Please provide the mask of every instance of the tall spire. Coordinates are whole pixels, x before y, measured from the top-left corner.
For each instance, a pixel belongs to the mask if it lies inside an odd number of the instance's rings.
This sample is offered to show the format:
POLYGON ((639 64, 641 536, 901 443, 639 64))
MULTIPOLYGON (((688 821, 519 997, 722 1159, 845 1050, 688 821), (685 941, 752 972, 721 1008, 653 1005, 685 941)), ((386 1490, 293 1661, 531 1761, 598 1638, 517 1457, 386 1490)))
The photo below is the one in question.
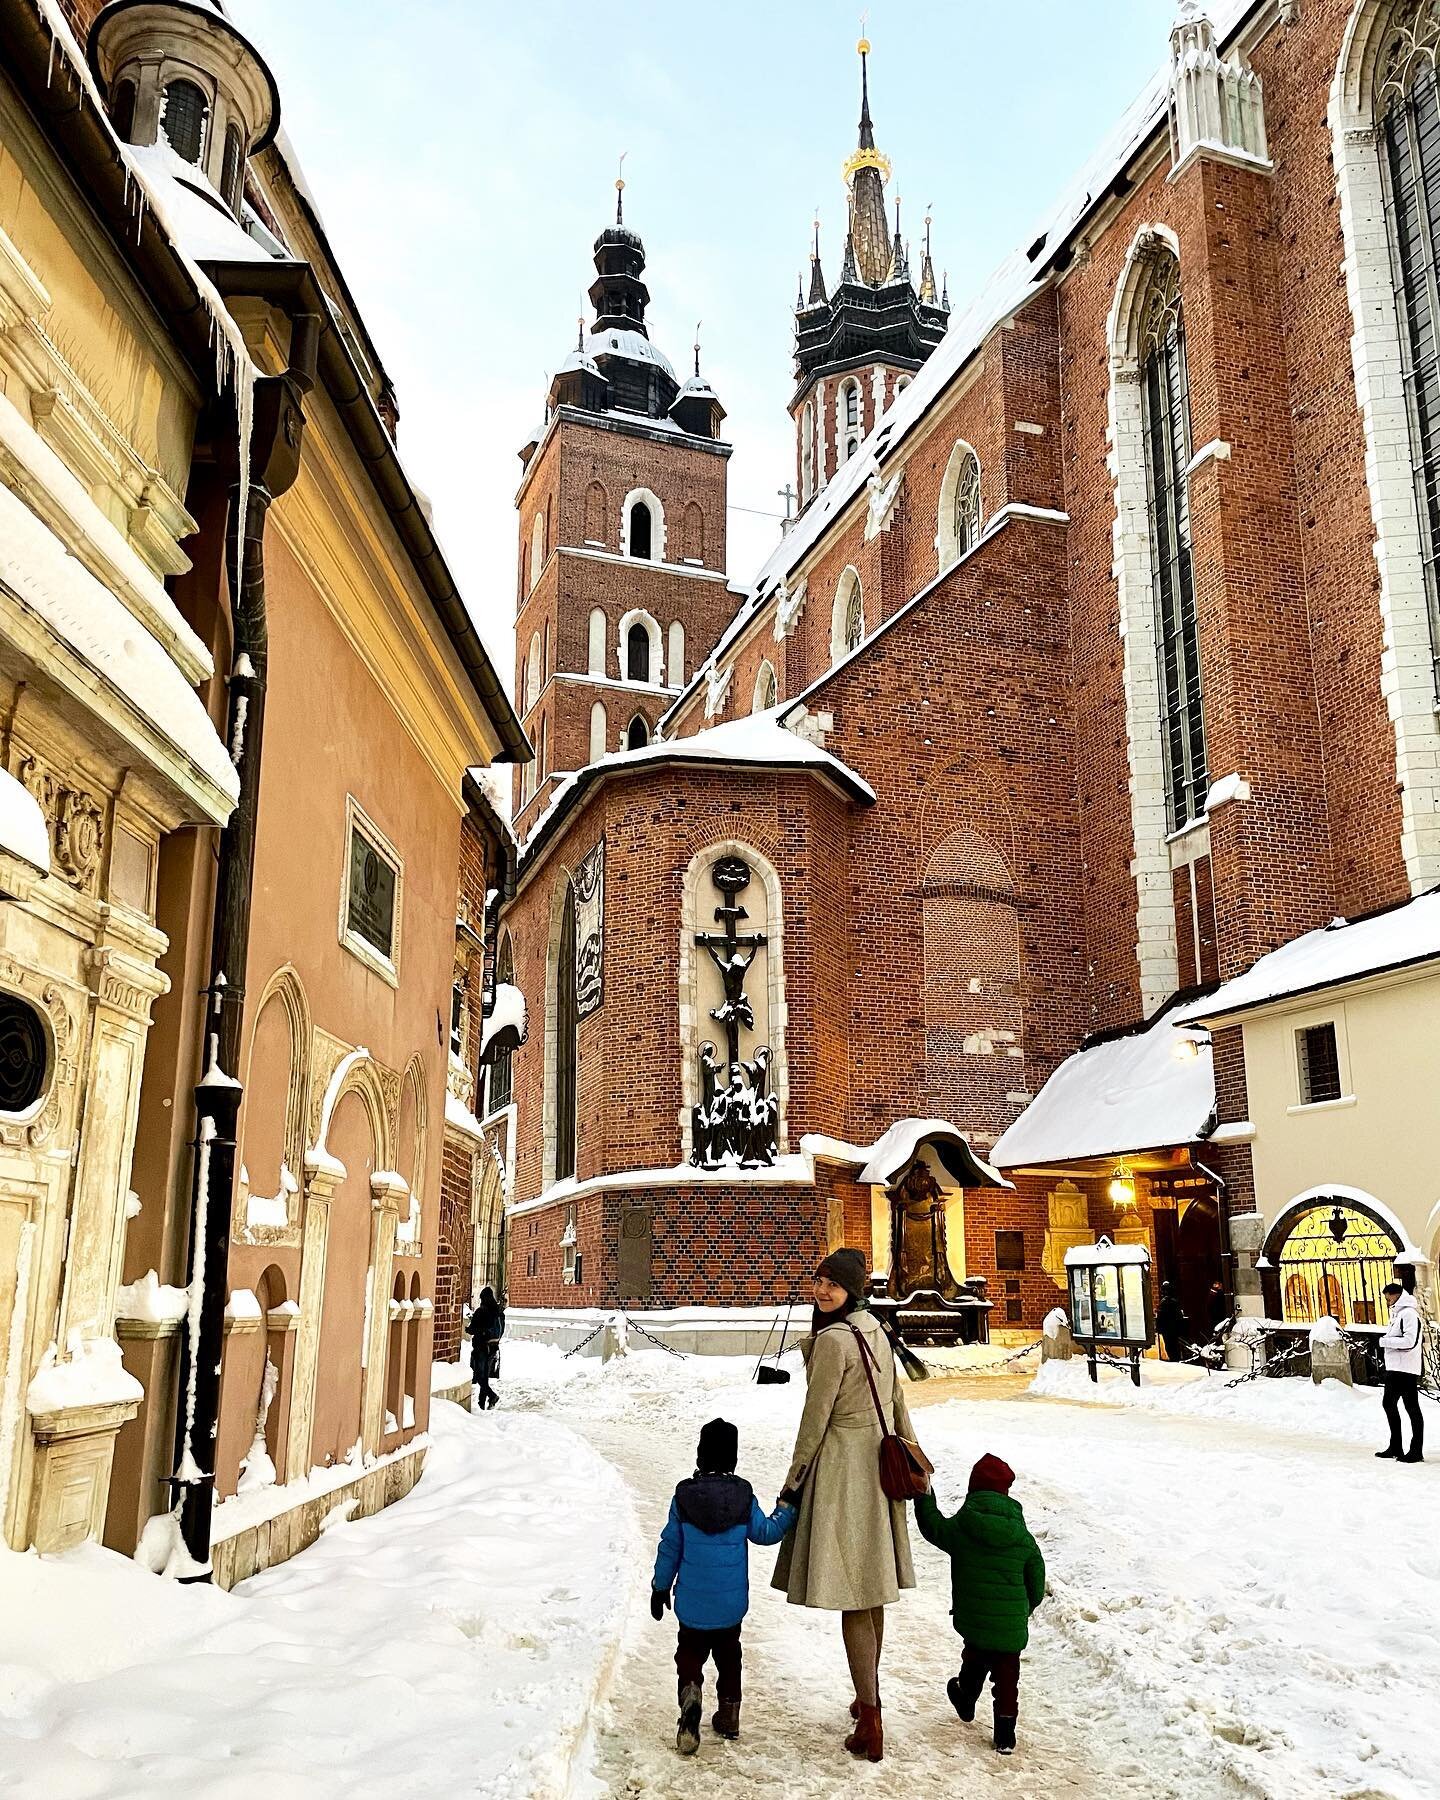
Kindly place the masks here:
POLYGON ((934 306, 938 303, 938 299, 931 253, 931 215, 927 207, 924 222, 925 231, 923 256, 919 292, 920 302, 934 306))
POLYGON ((814 222, 814 231, 808 300, 810 306, 823 305, 828 301, 820 257, 819 236, 819 220, 817 216, 814 222))
POLYGON ((895 200, 895 228, 891 253, 890 266, 887 277, 887 281, 909 280, 908 252, 902 240, 901 229, 901 201, 898 194, 895 200))
POLYGON ((872 287, 884 283, 891 265, 892 251, 884 198, 884 186, 891 173, 888 159, 875 147, 868 93, 868 57, 871 45, 863 36, 857 45, 862 67, 862 103, 858 147, 847 160, 843 170, 849 186, 849 224, 859 277, 872 287))
POLYGON ((847 233, 840 277, 841 285, 857 283, 858 279, 856 257, 853 233, 847 233))

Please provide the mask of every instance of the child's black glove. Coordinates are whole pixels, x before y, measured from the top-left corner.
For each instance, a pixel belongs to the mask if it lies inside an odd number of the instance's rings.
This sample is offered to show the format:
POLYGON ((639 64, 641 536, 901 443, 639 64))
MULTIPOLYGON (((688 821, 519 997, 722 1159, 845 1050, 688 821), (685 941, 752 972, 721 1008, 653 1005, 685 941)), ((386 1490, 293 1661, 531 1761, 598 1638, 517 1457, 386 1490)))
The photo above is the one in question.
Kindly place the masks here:
POLYGON ((653 1619, 658 1622, 662 1620, 664 1612, 671 1604, 669 1593, 663 1590, 652 1589, 650 1608, 653 1619))

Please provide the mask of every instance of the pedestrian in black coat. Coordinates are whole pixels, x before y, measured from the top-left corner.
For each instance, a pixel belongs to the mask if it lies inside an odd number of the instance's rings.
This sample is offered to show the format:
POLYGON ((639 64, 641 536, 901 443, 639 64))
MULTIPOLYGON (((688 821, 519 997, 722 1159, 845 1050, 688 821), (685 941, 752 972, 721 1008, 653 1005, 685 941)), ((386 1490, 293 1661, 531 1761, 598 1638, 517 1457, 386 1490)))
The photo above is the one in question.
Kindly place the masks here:
POLYGON ((479 1404, 482 1411, 497 1404, 499 1399, 490 1383, 498 1375, 499 1359, 499 1341, 505 1329, 505 1313, 492 1288, 487 1285, 482 1290, 468 1326, 471 1343, 471 1361, 472 1377, 479 1389, 479 1404))
POLYGON ((1190 1350, 1188 1320, 1170 1282, 1162 1282, 1161 1297, 1155 1313, 1156 1329, 1164 1347, 1166 1358, 1174 1363, 1185 1360, 1190 1350))

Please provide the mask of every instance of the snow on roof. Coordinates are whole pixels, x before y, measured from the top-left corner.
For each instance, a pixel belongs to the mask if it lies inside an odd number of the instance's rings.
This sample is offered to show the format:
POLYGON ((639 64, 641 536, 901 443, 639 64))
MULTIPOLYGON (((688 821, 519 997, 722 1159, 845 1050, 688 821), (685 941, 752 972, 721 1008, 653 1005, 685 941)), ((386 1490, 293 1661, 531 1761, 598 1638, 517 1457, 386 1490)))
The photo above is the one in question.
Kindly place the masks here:
MULTIPOLYGON (((145 725, 180 750, 211 785, 233 802, 239 790, 237 773, 201 701, 169 654, 109 589, 70 553, 60 539, 7 487, 0 483, 0 584, 42 620, 46 628, 112 690, 113 698, 131 709, 145 725)), ((154 760, 139 731, 126 734, 154 760)), ((230 808, 224 806, 215 815, 223 820, 230 808)))
MULTIPOLYGON (((952 316, 943 340, 877 422, 857 450, 780 539, 751 585, 749 597, 706 660, 696 670, 682 700, 696 687, 710 663, 720 657, 784 576, 794 572, 880 465, 903 442, 995 328, 1038 292, 1048 278, 1049 262, 1075 224, 1107 193, 1115 178, 1165 121, 1168 105, 1169 53, 1149 82, 1063 192, 1044 220, 1024 239, 1028 249, 1015 249, 1004 259, 965 308, 952 316)), ((1258 0, 1212 0, 1207 10, 1221 46, 1258 0)))
POLYGON ((587 349, 592 357, 616 355, 635 361, 653 364, 678 381, 672 364, 647 336, 630 329, 607 328, 601 331, 591 331, 587 337, 587 349))
POLYGON ((753 764, 766 768, 809 769, 834 780, 854 797, 873 804, 876 797, 873 788, 844 763, 818 745, 779 725, 773 711, 742 717, 676 740, 657 740, 641 748, 611 752, 564 778, 548 806, 534 821, 522 850, 522 860, 528 860, 548 827, 571 805, 579 792, 607 773, 625 770, 648 763, 714 763, 718 765, 753 764))
POLYGON ((179 155, 162 136, 153 145, 128 147, 132 161, 147 174, 154 189, 166 195, 165 218, 180 247, 197 262, 251 261, 265 263, 276 260, 258 241, 247 233, 202 171, 179 155))
POLYGON ((0 852, 18 859, 46 875, 50 868, 49 833, 44 813, 35 797, 15 777, 0 768, 0 852))
POLYGON ((1162 1014, 1141 1031, 1103 1041, 1074 1053, 1056 1069, 1037 1096, 1004 1133, 991 1151, 991 1160, 1003 1169, 1123 1155, 1190 1143, 1202 1139, 1214 1120, 1215 1090, 1209 1033, 1196 1029, 1177 1029, 1172 1014, 1162 1014))
POLYGON ((1064 1262, 1067 1267, 1136 1263, 1148 1264, 1150 1260, 1149 1248, 1143 1243, 1114 1243, 1103 1237, 1094 1244, 1073 1246, 1065 1251, 1064 1262))
POLYGON ((856 1178, 860 1185, 886 1185, 911 1162, 924 1143, 934 1141, 963 1148, 965 1162, 971 1163, 997 1187, 1013 1186, 1000 1173, 975 1153, 964 1134, 947 1121, 939 1119, 906 1118, 896 1121, 869 1149, 868 1159, 856 1178))
POLYGON ((528 1029, 528 1017, 524 992, 512 984, 501 982, 496 985, 493 1011, 484 1021, 480 1049, 480 1059, 484 1062, 489 1046, 505 1032, 510 1032, 513 1047, 526 1041, 528 1029))
POLYGON ((1175 1019, 1208 1020, 1302 993, 1440 957, 1440 887, 1388 910, 1353 922, 1338 918, 1260 958, 1249 970, 1175 1013, 1175 1019))

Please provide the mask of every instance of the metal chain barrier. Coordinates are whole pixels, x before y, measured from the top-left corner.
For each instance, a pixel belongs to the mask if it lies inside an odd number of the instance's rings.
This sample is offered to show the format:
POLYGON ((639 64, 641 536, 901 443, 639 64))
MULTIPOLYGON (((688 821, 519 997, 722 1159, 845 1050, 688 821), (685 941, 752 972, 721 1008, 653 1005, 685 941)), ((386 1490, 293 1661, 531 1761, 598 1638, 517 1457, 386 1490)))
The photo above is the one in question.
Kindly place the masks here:
POLYGON ((632 1329, 657 1347, 681 1360, 685 1360, 688 1354, 662 1341, 627 1314, 620 1310, 616 1316, 625 1320, 628 1329, 632 1329))
POLYGON ((605 1318, 590 1332, 573 1346, 562 1354, 564 1360, 576 1354, 586 1346, 608 1326, 610 1320, 605 1318))
POLYGON ((952 1375, 987 1372, 1009 1366, 1040 1350, 1041 1344, 1037 1341, 1008 1354, 977 1363, 966 1363, 955 1366, 929 1361, 909 1343, 905 1348, 920 1361, 931 1374, 952 1375))

